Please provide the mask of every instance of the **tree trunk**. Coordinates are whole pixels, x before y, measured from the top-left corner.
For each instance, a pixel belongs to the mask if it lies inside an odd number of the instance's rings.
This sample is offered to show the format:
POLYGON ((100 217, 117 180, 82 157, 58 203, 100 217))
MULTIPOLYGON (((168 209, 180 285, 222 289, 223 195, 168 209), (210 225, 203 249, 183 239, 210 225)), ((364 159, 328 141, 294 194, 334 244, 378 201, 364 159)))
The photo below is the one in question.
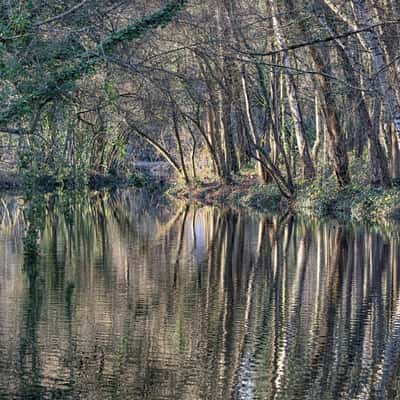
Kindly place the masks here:
MULTIPOLYGON (((373 55, 375 70, 380 87, 383 102, 385 106, 385 110, 388 114, 395 127, 397 135, 400 136, 400 106, 397 100, 395 91, 390 83, 383 52, 376 29, 372 27, 366 34, 368 44, 369 48, 373 55)), ((365 22, 360 26, 367 26, 372 25, 374 21, 366 3, 365 0, 353 0, 360 17, 360 20, 365 22)))
MULTIPOLYGON (((312 179, 315 175, 315 169, 310 154, 308 142, 304 125, 302 111, 298 100, 296 83, 292 74, 288 73, 286 77, 286 86, 289 105, 292 117, 298 150, 303 163, 303 176, 308 179, 312 179)), ((282 48, 286 46, 285 40, 281 32, 280 24, 277 18, 278 12, 275 4, 275 0, 268 0, 272 13, 272 21, 276 40, 278 47, 282 48)), ((283 52, 282 57, 283 65, 286 67, 290 67, 290 63, 287 52, 283 52)))
POLYGON ((323 111, 327 126, 328 140, 331 158, 333 162, 333 168, 338 184, 342 187, 350 183, 350 178, 348 164, 348 158, 346 150, 346 143, 344 134, 341 128, 337 111, 338 110, 333 93, 330 80, 327 76, 331 74, 328 66, 329 60, 327 52, 322 53, 322 51, 314 47, 315 48, 311 48, 311 53, 318 72, 319 72, 318 81, 323 111))

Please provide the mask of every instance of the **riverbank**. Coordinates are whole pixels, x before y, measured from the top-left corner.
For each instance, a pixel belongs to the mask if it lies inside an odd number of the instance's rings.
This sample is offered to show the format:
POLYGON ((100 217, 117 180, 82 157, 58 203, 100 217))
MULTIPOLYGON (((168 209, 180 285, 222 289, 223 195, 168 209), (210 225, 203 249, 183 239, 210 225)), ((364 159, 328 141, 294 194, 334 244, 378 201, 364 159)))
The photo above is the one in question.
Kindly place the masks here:
POLYGON ((124 175, 112 175, 90 174, 86 179, 76 179, 66 178, 61 180, 54 176, 39 176, 25 185, 23 177, 19 173, 12 171, 0 171, 0 192, 12 191, 13 192, 25 192, 28 187, 28 191, 48 192, 52 192, 62 187, 68 190, 73 190, 79 187, 86 187, 91 190, 96 190, 109 188, 126 187, 132 186, 141 187, 154 185, 152 178, 142 174, 133 174, 128 176, 124 175))
POLYGON ((168 195, 184 200, 206 205, 214 205, 226 207, 252 208, 259 211, 280 212, 290 211, 295 213, 320 217, 329 217, 376 223, 384 221, 400 221, 400 187, 397 186, 389 189, 378 188, 360 183, 355 183, 344 188, 339 188, 333 180, 307 182, 298 186, 296 197, 290 201, 282 196, 275 185, 264 185, 259 183, 256 177, 250 176, 236 178, 232 185, 226 185, 216 182, 200 183, 189 188, 181 185, 172 185, 168 191, 168 195))
POLYGON ((173 172, 168 163, 162 162, 143 162, 136 162, 131 165, 131 172, 127 174, 122 173, 110 174, 104 174, 93 171, 89 171, 88 175, 68 176, 60 177, 56 175, 38 175, 29 169, 19 172, 16 164, 8 165, 0 163, 0 191, 28 191, 51 192, 56 190, 61 187, 73 190, 82 187, 87 187, 92 190, 130 186, 141 187, 145 186, 152 190, 159 186, 163 187, 166 182, 171 179, 173 172))
MULTIPOLYGON (((270 212, 281 213, 290 212, 324 218, 329 217, 376 223, 384 221, 400 221, 400 185, 389 189, 377 188, 359 181, 340 189, 332 178, 304 183, 298 185, 296 197, 290 201, 282 196, 275 184, 265 185, 260 183, 255 175, 247 175, 236 177, 231 185, 226 185, 216 181, 204 181, 188 186, 172 181, 166 184, 153 176, 141 173, 136 173, 129 176, 122 176, 91 174, 84 185, 91 190, 126 187, 132 186, 162 192, 171 197, 190 202, 206 205, 239 208, 248 208, 263 212, 270 212)), ((0 175, 0 191, 24 191, 23 180, 19 174, 13 171, 2 171, 0 175)), ((35 183, 35 190, 50 192, 62 186, 66 189, 76 189, 77 183, 69 180, 60 182, 54 177, 40 177, 35 183)))

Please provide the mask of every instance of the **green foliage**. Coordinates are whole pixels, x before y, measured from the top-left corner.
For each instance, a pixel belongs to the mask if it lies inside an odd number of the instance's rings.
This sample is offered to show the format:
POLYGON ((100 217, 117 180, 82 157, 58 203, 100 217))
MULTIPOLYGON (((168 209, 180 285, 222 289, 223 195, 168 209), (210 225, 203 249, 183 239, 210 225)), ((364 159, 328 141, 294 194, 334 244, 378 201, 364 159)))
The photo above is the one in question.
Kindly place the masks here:
POLYGON ((9 14, 8 24, 5 26, 3 26, 2 37, 6 32, 9 36, 14 35, 21 35, 27 31, 30 25, 30 21, 31 21, 29 13, 27 8, 25 8, 21 11, 20 7, 14 7, 9 14))
POLYGON ((380 188, 366 187, 355 196, 352 202, 352 216, 358 220, 363 220, 367 219, 374 222, 378 221, 382 219, 391 218, 400 219, 400 192, 398 188, 388 190, 384 190, 380 188))
POLYGON ((67 163, 60 153, 55 153, 53 158, 50 162, 47 154, 40 149, 31 148, 20 153, 18 165, 25 193, 34 193, 40 191, 53 191, 56 187, 81 188, 87 185, 88 177, 88 170, 85 164, 80 163, 76 164, 67 163))
POLYGON ((271 185, 255 184, 248 189, 243 191, 234 192, 230 197, 238 205, 242 207, 247 207, 262 210, 275 211, 279 210, 282 201, 282 197, 277 186, 275 185, 271 185))
MULTIPOLYGON (((29 140, 23 138, 19 144, 20 151, 18 168, 26 191, 30 193, 53 190, 57 187, 81 187, 87 183, 94 162, 99 161, 105 173, 109 173, 110 160, 115 154, 122 159, 126 157, 126 137, 121 136, 115 127, 107 123, 104 130, 101 123, 97 121, 91 122, 92 114, 87 124, 82 127, 78 122, 71 123, 70 115, 76 116, 75 103, 67 96, 79 86, 80 79, 97 71, 99 66, 103 65, 116 47, 122 43, 140 38, 152 29, 166 26, 188 1, 184 0, 171 0, 164 8, 142 19, 130 21, 127 26, 110 34, 98 45, 86 42, 75 34, 63 32, 58 35, 47 35, 35 27, 35 22, 46 20, 53 14, 45 6, 37 15, 31 10, 32 2, 17 3, 13 9, 11 4, 1 17, 0 24, 0 95, 2 99, 0 110, 0 126, 16 125, 23 131, 30 131, 32 128, 41 133, 41 137, 29 135, 29 140), (74 152, 67 152, 70 137, 73 137, 74 152), (100 133, 108 136, 102 142, 97 140, 100 133)), ((104 99, 109 109, 115 110, 119 95, 115 82, 108 77, 103 87, 104 99)), ((142 178, 135 177, 135 184, 143 185, 142 178)))
POLYGON ((110 54, 115 47, 122 42, 130 41, 140 38, 150 30, 167 25, 173 18, 186 4, 188 0, 176 0, 171 2, 161 10, 146 17, 139 21, 133 21, 125 27, 112 33, 93 50, 85 50, 84 46, 71 39, 67 42, 56 39, 52 41, 33 39, 25 43, 25 51, 33 57, 19 57, 20 48, 15 55, 13 50, 9 45, 9 41, 5 38, 29 29, 29 15, 10 16, 7 26, 0 27, 0 37, 7 46, 3 46, 3 50, 7 49, 7 55, 4 50, 1 59, 9 61, 0 63, 0 76, 10 77, 13 70, 19 71, 14 77, 14 83, 18 90, 11 104, 7 101, 7 106, 3 106, 0 115, 0 124, 4 125, 12 121, 30 116, 37 108, 56 98, 76 88, 76 82, 85 75, 94 72, 99 64, 104 62, 104 57, 110 54), (34 45, 34 52, 30 49, 34 45))
POLYGON ((337 204, 336 200, 339 194, 340 189, 332 176, 329 176, 324 179, 320 179, 305 183, 300 186, 296 200, 297 207, 303 209, 310 209, 321 215, 325 215, 333 211, 337 204))
POLYGON ((140 38, 150 30, 158 27, 162 28, 169 24, 178 12, 187 4, 188 0, 177 0, 171 2, 161 10, 143 18, 142 20, 133 22, 133 23, 113 33, 99 45, 98 50, 100 56, 103 52, 106 54, 109 52, 119 44, 123 42, 130 41, 140 38))

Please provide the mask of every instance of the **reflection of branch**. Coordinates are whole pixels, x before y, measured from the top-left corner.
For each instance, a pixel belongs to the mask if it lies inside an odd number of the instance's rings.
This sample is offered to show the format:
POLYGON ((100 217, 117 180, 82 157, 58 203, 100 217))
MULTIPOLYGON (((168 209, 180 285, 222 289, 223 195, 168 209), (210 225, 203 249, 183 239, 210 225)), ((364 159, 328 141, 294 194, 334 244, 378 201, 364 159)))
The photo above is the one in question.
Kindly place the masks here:
POLYGON ((0 228, 3 229, 13 229, 21 222, 23 225, 24 221, 20 221, 21 213, 21 209, 18 207, 13 207, 13 198, 11 201, 11 205, 7 204, 7 199, 1 198, 0 203, 4 209, 4 212, 0 213, 1 220, 0 221, 0 228))
POLYGON ((11 220, 11 219, 9 211, 7 205, 4 200, 5 199, 1 199, 1 204, 3 205, 4 209, 4 214, 1 223, 2 226, 5 219, 7 222, 7 219, 10 224, 11 220))
POLYGON ((177 254, 177 262, 179 259, 182 251, 183 245, 184 237, 186 222, 189 211, 189 205, 187 204, 184 209, 183 217, 180 229, 178 245, 177 254))
POLYGON ((176 288, 178 273, 178 269, 181 257, 183 246, 184 241, 184 237, 186 222, 189 211, 189 205, 186 205, 183 214, 183 218, 180 229, 178 240, 178 244, 176 258, 174 265, 174 278, 173 280, 174 284, 174 288, 176 288))
POLYGON ((169 233, 176 223, 181 217, 184 213, 186 208, 186 205, 182 205, 178 210, 174 217, 165 224, 163 225, 157 230, 156 241, 159 241, 169 233))

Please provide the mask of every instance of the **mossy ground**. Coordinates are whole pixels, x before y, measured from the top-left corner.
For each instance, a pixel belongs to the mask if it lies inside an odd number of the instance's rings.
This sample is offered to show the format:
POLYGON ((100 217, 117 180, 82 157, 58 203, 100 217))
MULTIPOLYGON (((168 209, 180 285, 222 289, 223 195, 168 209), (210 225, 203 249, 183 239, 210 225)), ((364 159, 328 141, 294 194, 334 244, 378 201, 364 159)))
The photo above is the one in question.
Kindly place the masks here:
POLYGON ((276 186, 272 184, 266 185, 260 183, 254 175, 236 177, 231 185, 226 185, 216 182, 199 182, 189 187, 183 185, 175 184, 168 190, 168 194, 178 198, 203 204, 231 207, 244 207, 271 212, 285 212, 290 211, 295 213, 320 217, 330 217, 375 223, 385 220, 400 220, 400 186, 395 185, 391 188, 386 189, 369 185, 362 179, 355 179, 352 184, 344 188, 339 187, 332 176, 317 180, 297 183, 296 197, 289 201, 282 196, 276 186))
POLYGON ((393 219, 400 220, 400 187, 394 187, 389 189, 377 188, 370 185, 361 185, 353 184, 344 188, 330 187, 328 185, 321 187, 311 184, 310 186, 301 188, 295 200, 295 208, 300 212, 321 216, 338 216, 349 217, 354 220, 361 221, 378 222, 384 219, 393 219))
POLYGON ((362 160, 352 159, 350 166, 352 179, 352 183, 344 188, 340 188, 337 184, 335 178, 327 171, 324 176, 319 170, 320 178, 310 182, 302 182, 299 187, 295 202, 295 209, 302 213, 312 214, 320 217, 327 216, 350 218, 351 220, 375 223, 385 220, 400 220, 400 186, 395 183, 391 188, 385 188, 373 186, 369 183, 371 172, 362 160))

